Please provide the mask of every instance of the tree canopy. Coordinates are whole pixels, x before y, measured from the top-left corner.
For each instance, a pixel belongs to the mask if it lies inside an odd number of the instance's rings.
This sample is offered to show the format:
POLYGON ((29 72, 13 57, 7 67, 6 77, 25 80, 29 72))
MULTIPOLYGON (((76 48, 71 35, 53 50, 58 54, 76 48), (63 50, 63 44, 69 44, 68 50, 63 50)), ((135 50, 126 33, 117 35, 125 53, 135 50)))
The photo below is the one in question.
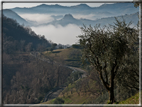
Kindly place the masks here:
MULTIPOLYGON (((83 55, 82 56, 83 61, 87 61, 90 62, 91 65, 94 66, 96 71, 98 72, 103 84, 108 91, 110 95, 110 103, 114 103, 115 102, 114 95, 114 86, 115 78, 120 70, 121 69, 122 71, 122 67, 124 72, 125 72, 124 68, 126 68, 128 61, 128 60, 125 59, 127 59, 131 56, 132 59, 138 51, 138 47, 136 46, 138 41, 138 33, 136 29, 130 27, 131 23, 127 24, 126 25, 125 20, 121 21, 120 21, 116 19, 116 23, 113 23, 116 25, 107 27, 105 25, 102 29, 99 25, 92 27, 91 26, 87 28, 86 26, 85 26, 81 28, 83 33, 82 35, 78 36, 80 39, 79 41, 81 46, 83 47, 82 52, 83 55), (125 63, 127 64, 124 65, 124 62, 125 63)), ((131 60, 129 60, 129 62, 131 62, 131 60)), ((127 73, 130 72, 129 70, 127 73)))

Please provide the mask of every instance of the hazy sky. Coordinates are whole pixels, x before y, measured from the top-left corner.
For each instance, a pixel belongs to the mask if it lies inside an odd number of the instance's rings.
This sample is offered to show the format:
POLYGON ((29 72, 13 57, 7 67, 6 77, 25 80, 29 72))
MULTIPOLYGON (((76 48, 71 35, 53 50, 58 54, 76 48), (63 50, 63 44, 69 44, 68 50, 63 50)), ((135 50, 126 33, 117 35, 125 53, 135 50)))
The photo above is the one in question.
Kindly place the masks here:
MULTIPOLYGON (((44 3, 3 3, 3 7, 4 9, 7 8, 22 7, 31 7, 36 6, 44 3)), ((89 5, 91 7, 96 7, 101 5, 104 3, 87 3, 87 5, 89 5)), ((132 0, 88 0, 91 1, 134 1, 132 0)), ((68 6, 77 5, 76 3, 60 3, 60 5, 68 6)), ((69 1, 67 0, 45 0, 48 1, 54 1, 52 2, 57 1, 69 1)), ((19 0, 3 0, 6 1, 21 1, 19 0)), ((41 0, 39 0, 29 0, 32 1, 36 1, 34 2, 39 1, 41 0)), ((76 0, 79 1, 88 1, 86 0, 76 0)), ((58 4, 56 3, 47 3, 50 4, 58 4)), ((26 1, 30 1, 28 0, 22 0, 26 2, 26 1)), ((77 1, 75 0, 69 0, 72 1, 77 1)), ((2 0, 0 0, 0 1, 4 1, 2 0)), ((79 2, 78 4, 80 4, 79 2)))

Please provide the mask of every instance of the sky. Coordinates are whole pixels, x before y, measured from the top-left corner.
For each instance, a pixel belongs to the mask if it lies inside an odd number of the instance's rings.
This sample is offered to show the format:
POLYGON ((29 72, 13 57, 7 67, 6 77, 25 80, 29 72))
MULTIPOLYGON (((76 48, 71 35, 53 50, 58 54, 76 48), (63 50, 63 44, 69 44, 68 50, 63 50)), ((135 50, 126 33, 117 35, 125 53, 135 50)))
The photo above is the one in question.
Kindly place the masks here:
MULTIPOLYGON (((39 5, 44 3, 3 3, 3 8, 6 9, 6 8, 9 9, 7 8, 21 7, 31 7, 39 5)), ((87 5, 89 5, 91 7, 97 7, 103 4, 104 3, 87 3, 87 5)), ((101 1, 99 2, 104 1, 123 1, 121 2, 126 1, 134 1, 132 0, 88 0, 90 1, 101 1)), ((67 6, 77 5, 75 4, 77 3, 60 3, 60 5, 67 6)), ((69 0, 46 0, 44 1, 54 1, 52 2, 57 1, 65 1, 65 2, 69 0)), ((1 1, 20 1, 20 0, 0 0, 1 1)), ((88 1, 86 0, 76 0, 79 1, 83 1, 81 2, 86 1, 88 1)), ((39 0, 30 0, 31 1, 41 1, 39 0)), ((57 2, 55 3, 47 3, 50 4, 57 4, 57 2)), ((26 2, 27 1, 30 1, 28 0, 21 0, 24 1, 26 2)), ((70 0, 71 1, 77 1, 75 0, 70 0)), ((80 4, 79 2, 78 4, 80 4)))

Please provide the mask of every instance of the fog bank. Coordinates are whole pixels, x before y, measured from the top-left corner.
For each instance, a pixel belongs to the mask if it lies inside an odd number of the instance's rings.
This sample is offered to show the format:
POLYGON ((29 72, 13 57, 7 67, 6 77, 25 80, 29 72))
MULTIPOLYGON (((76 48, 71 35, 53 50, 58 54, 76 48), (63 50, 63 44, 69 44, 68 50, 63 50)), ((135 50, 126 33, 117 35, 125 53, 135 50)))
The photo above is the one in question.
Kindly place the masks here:
POLYGON ((65 44, 63 45, 69 44, 71 45, 78 42, 78 40, 77 36, 81 34, 81 30, 79 26, 71 24, 68 25, 64 27, 60 25, 56 26, 50 25, 45 26, 31 27, 34 32, 40 35, 44 35, 47 40, 51 40, 53 42, 59 44, 59 43, 61 44, 65 44))

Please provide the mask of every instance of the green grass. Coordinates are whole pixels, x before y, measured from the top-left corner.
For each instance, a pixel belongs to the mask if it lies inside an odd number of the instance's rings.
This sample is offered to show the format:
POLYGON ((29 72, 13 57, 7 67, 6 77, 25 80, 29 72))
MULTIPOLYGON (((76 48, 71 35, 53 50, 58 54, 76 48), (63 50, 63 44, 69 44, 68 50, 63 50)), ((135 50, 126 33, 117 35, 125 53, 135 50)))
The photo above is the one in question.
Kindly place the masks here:
POLYGON ((67 105, 68 104, 69 104, 73 101, 69 98, 63 98, 63 99, 67 105))
POLYGON ((49 101, 40 103, 41 104, 53 104, 53 103, 56 98, 53 99, 49 101))
MULTIPOLYGON (((81 92, 79 96, 75 89, 74 87, 75 85, 73 82, 72 86, 70 83, 68 86, 68 88, 64 95, 64 97, 61 93, 58 97, 63 99, 64 100, 64 104, 91 104, 88 102, 95 100, 93 99, 99 98, 95 96, 89 97, 91 96, 87 93, 85 93, 81 92), (74 88, 73 91, 72 95, 70 89, 74 88)), ((123 101, 115 103, 116 104, 139 104, 139 93, 135 94, 134 96, 132 96, 129 98, 123 101)), ((42 103, 43 104, 53 104, 53 103, 55 99, 52 99, 52 100, 42 103)), ((92 81, 90 84, 92 83, 92 85, 93 83, 92 88, 94 88, 96 87, 93 87, 94 85, 94 84, 92 81)), ((107 102, 106 103, 107 105, 107 102)))
POLYGON ((133 96, 124 101, 119 102, 119 104, 139 104, 139 93, 138 93, 133 96))
POLYGON ((75 84, 69 84, 68 87, 69 90, 74 87, 75 87, 75 84))

